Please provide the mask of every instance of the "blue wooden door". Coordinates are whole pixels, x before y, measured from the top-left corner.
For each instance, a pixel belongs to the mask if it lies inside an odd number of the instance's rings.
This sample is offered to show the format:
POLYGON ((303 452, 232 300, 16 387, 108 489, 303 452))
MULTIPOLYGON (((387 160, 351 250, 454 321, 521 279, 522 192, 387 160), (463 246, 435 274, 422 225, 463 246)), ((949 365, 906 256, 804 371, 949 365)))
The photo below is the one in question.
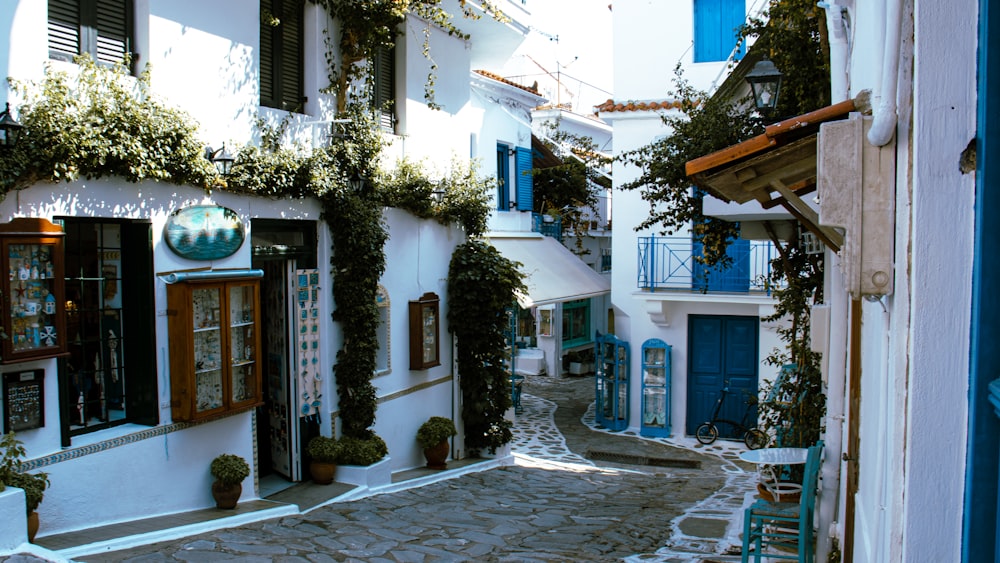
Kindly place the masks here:
MULTIPOLYGON (((758 358, 758 330, 759 322, 757 317, 718 316, 691 315, 689 319, 688 332, 688 392, 686 426, 686 434, 693 434, 698 425, 710 419, 724 381, 729 381, 730 394, 724 403, 719 417, 738 421, 742 419, 746 406, 746 397, 757 393, 758 358)), ((730 425, 719 425, 720 437, 742 438, 730 425)))

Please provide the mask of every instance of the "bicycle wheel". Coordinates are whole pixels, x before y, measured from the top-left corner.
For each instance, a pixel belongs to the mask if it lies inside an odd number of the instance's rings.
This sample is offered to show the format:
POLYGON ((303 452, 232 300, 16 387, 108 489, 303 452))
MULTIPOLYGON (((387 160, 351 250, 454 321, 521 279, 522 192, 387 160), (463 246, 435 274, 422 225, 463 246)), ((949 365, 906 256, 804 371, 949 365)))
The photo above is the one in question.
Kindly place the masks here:
POLYGON ((706 422, 698 426, 695 433, 695 436, 698 441, 703 444, 711 444, 716 440, 719 434, 717 427, 713 423, 706 422))
POLYGON ((747 447, 752 450, 755 449, 759 449, 765 447, 769 441, 768 435, 764 432, 757 428, 752 428, 746 432, 744 436, 744 441, 747 447))

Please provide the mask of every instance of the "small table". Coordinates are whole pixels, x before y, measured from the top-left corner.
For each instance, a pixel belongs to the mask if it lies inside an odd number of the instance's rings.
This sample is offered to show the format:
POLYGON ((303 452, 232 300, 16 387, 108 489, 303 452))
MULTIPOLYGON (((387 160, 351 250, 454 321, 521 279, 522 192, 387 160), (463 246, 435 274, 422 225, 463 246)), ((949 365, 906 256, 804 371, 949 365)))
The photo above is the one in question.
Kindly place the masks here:
MULTIPOLYGON (((808 448, 768 448, 746 451, 739 454, 741 460, 760 466, 785 465, 792 465, 805 464, 808 456, 808 448)), ((764 483, 764 485, 773 496, 775 501, 781 502, 781 497, 801 493, 801 485, 794 483, 779 482, 776 474, 771 472, 771 484, 764 483)))

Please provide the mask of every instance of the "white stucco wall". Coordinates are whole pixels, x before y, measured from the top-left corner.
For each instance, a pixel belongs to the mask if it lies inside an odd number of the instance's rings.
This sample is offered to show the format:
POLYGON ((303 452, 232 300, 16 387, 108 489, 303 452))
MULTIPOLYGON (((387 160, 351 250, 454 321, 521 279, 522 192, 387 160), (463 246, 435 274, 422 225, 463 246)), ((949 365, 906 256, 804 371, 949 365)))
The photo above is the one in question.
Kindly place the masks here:
MULTIPOLYGON (((60 410, 55 359, 23 363, 18 369, 45 368, 45 427, 18 434, 27 446, 29 459, 45 458, 53 484, 41 506, 42 536, 97 524, 148 516, 151 506, 161 513, 211 506, 207 466, 214 456, 225 451, 241 455, 253 464, 252 414, 246 413, 184 429, 171 426, 170 385, 165 283, 156 280, 155 311, 149 312, 156 334, 160 426, 150 428, 131 424, 72 438, 68 456, 60 448, 60 410), (128 481, 122 498, 111 493, 118 481, 128 481), (96 449, 79 455, 78 445, 96 449)), ((374 379, 380 401, 375 429, 388 443, 393 471, 424 464, 414 438, 417 426, 433 414, 459 419, 447 315, 446 275, 451 252, 465 237, 458 229, 418 220, 403 212, 388 210, 388 267, 382 283, 391 297, 391 371, 374 379), (422 371, 409 371, 407 302, 431 290, 441 296, 441 366, 422 371)), ((136 46, 142 64, 152 62, 152 89, 163 104, 188 111, 199 125, 198 135, 208 144, 233 147, 255 140, 254 120, 259 113, 275 125, 289 114, 258 106, 258 10, 233 9, 236 1, 214 3, 207 7, 188 0, 171 3, 136 1, 136 46)), ((252 232, 254 218, 319 220, 321 208, 316 200, 250 198, 216 189, 209 197, 202 189, 151 182, 131 184, 115 178, 56 185, 39 184, 0 201, 0 221, 23 215, 51 218, 58 215, 150 219, 153 237, 155 273, 194 268, 251 268, 251 244, 244 244, 234 256, 206 263, 180 259, 163 245, 162 230, 168 214, 184 205, 214 203, 234 209, 252 232)), ((492 120, 510 120, 507 115, 471 110, 469 88, 470 43, 432 31, 438 68, 436 88, 443 111, 431 111, 424 105, 423 90, 429 64, 421 53, 423 22, 409 21, 400 51, 400 95, 401 135, 387 151, 386 165, 392 167, 395 157, 408 155, 444 170, 454 157, 467 158, 472 136, 492 120)), ((45 2, 22 0, 0 6, 0 22, 12 35, 0 57, 3 73, 38 81, 47 59, 45 2)), ((306 113, 289 116, 289 137, 309 147, 328 130, 332 99, 317 90, 327 85, 322 30, 332 26, 315 6, 306 6, 306 113)), ((320 306, 322 345, 320 352, 324 402, 320 426, 329 430, 338 403, 332 368, 341 336, 331 319, 332 301, 324 298, 320 306)), ((322 289, 330 290, 330 237, 322 222, 318 223, 317 260, 322 289)), ((491 134, 503 138, 528 126, 490 126, 491 134)), ((254 474, 244 484, 243 499, 255 497, 254 474)), ((73 71, 74 65, 57 62, 56 68, 73 71)), ((0 100, 12 99, 7 88, 0 90, 0 100)))
MULTIPOLYGON (((862 306, 860 412, 848 414, 859 425, 858 488, 853 523, 855 532, 854 561, 958 561, 961 553, 968 383, 974 177, 959 172, 959 154, 975 135, 977 3, 971 0, 945 6, 901 1, 903 28, 897 100, 899 119, 894 138, 896 159, 895 276, 894 295, 862 306)), ((896 70, 883 64, 886 11, 891 2, 858 2, 851 11, 855 43, 848 66, 851 96, 868 87, 874 91, 876 112, 882 97, 894 94, 882 91, 884 73, 896 70)), ((840 510, 844 510, 845 479, 841 479, 840 510)), ((853 515, 840 513, 837 529, 853 515)), ((846 296, 834 293, 827 298, 843 303, 846 296)))

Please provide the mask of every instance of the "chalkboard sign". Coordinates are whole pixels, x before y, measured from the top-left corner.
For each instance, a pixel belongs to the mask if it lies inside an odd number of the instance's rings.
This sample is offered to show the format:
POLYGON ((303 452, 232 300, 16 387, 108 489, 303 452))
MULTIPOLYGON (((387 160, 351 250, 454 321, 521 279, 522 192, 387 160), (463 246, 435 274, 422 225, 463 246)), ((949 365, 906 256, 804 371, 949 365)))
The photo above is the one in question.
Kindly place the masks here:
POLYGON ((4 433, 37 428, 44 426, 44 369, 32 370, 4 373, 3 378, 4 422, 4 433))

